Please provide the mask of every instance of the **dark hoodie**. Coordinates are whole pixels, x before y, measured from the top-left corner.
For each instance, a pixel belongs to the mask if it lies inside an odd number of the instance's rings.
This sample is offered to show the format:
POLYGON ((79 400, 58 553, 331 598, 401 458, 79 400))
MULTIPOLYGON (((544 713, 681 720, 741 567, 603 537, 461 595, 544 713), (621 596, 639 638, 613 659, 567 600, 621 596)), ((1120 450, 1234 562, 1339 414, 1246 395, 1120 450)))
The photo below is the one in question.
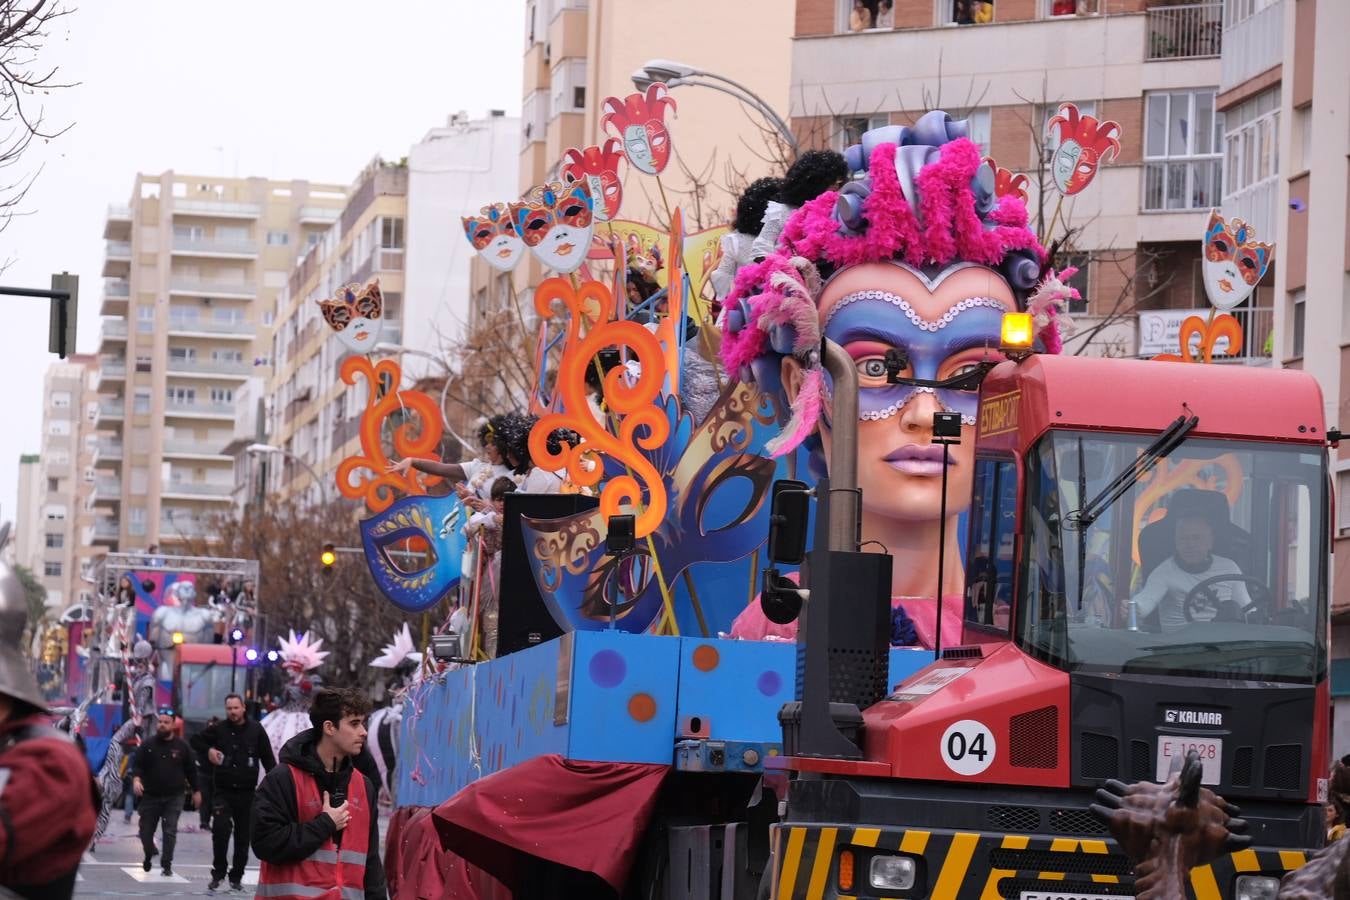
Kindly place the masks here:
MULTIPOLYGON (((368 777, 359 772, 353 773, 352 758, 344 758, 337 772, 327 772, 317 755, 318 734, 314 728, 294 736, 282 746, 278 765, 267 774, 255 795, 253 809, 252 850, 260 860, 276 864, 296 862, 309 856, 337 831, 333 820, 324 813, 303 824, 299 823, 294 779, 290 766, 295 767, 315 779, 320 794, 328 792, 331 798, 336 785, 347 783, 349 774, 355 774, 350 783, 353 790, 363 787, 367 795, 370 813, 370 826, 364 888, 366 898, 388 898, 382 865, 378 823, 377 789, 368 777)), ((340 843, 340 833, 334 840, 340 843)))

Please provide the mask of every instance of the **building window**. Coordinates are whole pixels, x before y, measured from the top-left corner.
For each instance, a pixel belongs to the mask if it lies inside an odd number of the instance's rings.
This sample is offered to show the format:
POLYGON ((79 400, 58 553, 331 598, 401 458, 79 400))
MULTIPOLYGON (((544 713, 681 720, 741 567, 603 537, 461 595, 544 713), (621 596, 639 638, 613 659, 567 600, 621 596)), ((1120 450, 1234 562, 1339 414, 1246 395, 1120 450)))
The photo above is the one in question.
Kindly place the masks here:
POLYGON ((836 149, 842 152, 847 147, 860 143, 862 135, 868 131, 886 126, 890 123, 888 114, 882 113, 869 116, 847 116, 835 118, 832 138, 832 142, 836 149))
POLYGON ((54 436, 68 436, 70 433, 70 420, 58 419, 49 421, 47 425, 47 434, 54 436))
POLYGON ((561 62, 552 69, 550 85, 550 120, 562 113, 584 111, 584 90, 587 73, 585 58, 570 58, 561 62), (577 88, 581 89, 578 94, 577 88))
POLYGON ((1072 252, 1061 252, 1056 259, 1055 265, 1057 272, 1072 267, 1078 271, 1070 278, 1064 281, 1065 284, 1077 290, 1082 299, 1069 301, 1067 311, 1071 314, 1087 314, 1090 296, 1090 282, 1091 258, 1088 253, 1072 252))
POLYGON ((1292 327, 1292 356, 1299 359, 1304 355, 1305 343, 1305 337, 1306 293, 1304 289, 1300 289, 1292 293, 1293 306, 1292 327))
POLYGON ((219 349, 212 350, 212 360, 216 362, 239 363, 243 363, 243 355, 242 351, 235 349, 231 350, 219 349))
POLYGON ((1230 28, 1242 22, 1267 8, 1275 5, 1280 0, 1224 0, 1223 4, 1224 10, 1224 27, 1230 28))
POLYGON ((51 406, 55 409, 65 409, 70 407, 71 403, 71 394, 67 391, 53 391, 51 395, 51 406))
POLYGON ((286 231, 280 230, 268 230, 266 237, 266 243, 270 246, 288 246, 290 234, 286 231))
POLYGON ((176 362, 187 362, 195 360, 196 356, 196 349, 189 347, 168 347, 168 355, 170 360, 176 362))
POLYGON ((994 21, 995 0, 938 0, 941 25, 966 25, 990 23, 994 21))
POLYGON ((1336 478, 1336 505, 1338 516, 1337 528, 1339 533, 1343 534, 1350 529, 1350 470, 1337 471, 1336 478))
POLYGON ((1278 151, 1280 110, 1280 90, 1278 86, 1249 99, 1224 115, 1227 129, 1225 136, 1226 180, 1226 194, 1231 195, 1279 175, 1278 151))
POLYGON ((1042 0, 1043 10, 1041 14, 1045 17, 1056 17, 1080 15, 1094 15, 1100 12, 1100 0, 1042 0))
POLYGON ((381 224, 381 249, 404 249, 404 219, 400 217, 382 217, 381 224))
POLYGON ((953 120, 966 120, 969 139, 976 144, 983 157, 990 154, 991 126, 991 111, 987 108, 975 108, 967 110, 958 110, 951 113, 953 120))
POLYGON ((44 576, 49 577, 60 577, 62 574, 62 563, 58 561, 46 561, 44 564, 44 576))
POLYGON ((1145 98, 1145 182, 1142 208, 1146 211, 1206 210, 1219 205, 1221 197, 1222 158, 1220 152, 1225 117, 1214 109, 1215 91, 1207 90, 1149 93, 1145 98))
POLYGON ((59 493, 59 478, 49 477, 47 480, 47 493, 59 493))
POLYGON ((45 517, 47 520, 58 521, 66 519, 66 507, 61 505, 51 505, 46 507, 45 512, 45 517))
POLYGON ((133 413, 149 413, 151 404, 151 393, 149 389, 144 389, 138 388, 135 392, 133 400, 133 413))
POLYGON ((148 355, 137 354, 135 361, 135 371, 138 373, 150 373, 152 370, 152 357, 148 355))
POLYGON ((211 403, 220 405, 233 403, 233 394, 232 389, 224 388, 210 388, 210 397, 211 403))
POLYGON ((45 546, 49 549, 62 549, 64 545, 64 535, 58 532, 56 533, 46 533, 45 538, 45 546))
POLYGON ((178 403, 191 404, 195 402, 195 388, 176 386, 169 386, 166 390, 167 400, 171 403, 178 403))

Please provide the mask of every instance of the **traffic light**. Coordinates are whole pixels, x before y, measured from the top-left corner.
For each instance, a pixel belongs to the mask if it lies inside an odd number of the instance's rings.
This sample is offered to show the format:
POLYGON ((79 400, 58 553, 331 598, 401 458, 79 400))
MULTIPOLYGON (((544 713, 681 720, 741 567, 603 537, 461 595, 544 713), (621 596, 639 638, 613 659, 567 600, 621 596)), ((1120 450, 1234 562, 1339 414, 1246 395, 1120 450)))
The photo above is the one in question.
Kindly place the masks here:
POLYGON ((320 560, 324 568, 325 573, 331 573, 337 557, 334 544, 327 542, 324 546, 320 556, 320 560))

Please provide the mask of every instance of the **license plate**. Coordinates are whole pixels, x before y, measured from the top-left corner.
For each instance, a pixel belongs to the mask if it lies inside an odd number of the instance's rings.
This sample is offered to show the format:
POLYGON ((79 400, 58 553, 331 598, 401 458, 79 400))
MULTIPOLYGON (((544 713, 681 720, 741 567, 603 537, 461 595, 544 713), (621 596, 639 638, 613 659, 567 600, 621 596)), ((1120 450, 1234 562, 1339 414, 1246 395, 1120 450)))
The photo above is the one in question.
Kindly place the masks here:
POLYGON ((1222 756, 1222 740, 1214 738, 1201 738, 1164 735, 1159 737, 1157 755, 1156 780, 1161 783, 1167 780, 1174 762, 1179 759, 1183 762, 1192 750, 1198 754, 1203 768, 1201 783, 1215 785, 1220 784, 1222 756))
POLYGON ((1109 895, 1056 892, 1030 891, 1023 891, 1020 895, 1020 900, 1120 900, 1119 896, 1109 895))

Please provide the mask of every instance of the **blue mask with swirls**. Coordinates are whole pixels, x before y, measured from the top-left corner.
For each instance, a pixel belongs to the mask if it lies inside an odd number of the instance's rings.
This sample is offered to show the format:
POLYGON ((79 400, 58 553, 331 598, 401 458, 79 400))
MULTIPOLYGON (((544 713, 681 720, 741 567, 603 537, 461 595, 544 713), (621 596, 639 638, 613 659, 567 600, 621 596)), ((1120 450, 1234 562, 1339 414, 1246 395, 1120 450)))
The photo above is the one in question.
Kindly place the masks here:
POLYGON ((395 606, 406 612, 420 612, 436 604, 458 585, 461 575, 461 559, 467 543, 462 529, 468 518, 467 510, 454 493, 439 497, 422 495, 402 497, 384 511, 359 523, 365 557, 377 587, 395 606), (395 552, 406 548, 409 538, 428 548, 421 560, 395 552))

